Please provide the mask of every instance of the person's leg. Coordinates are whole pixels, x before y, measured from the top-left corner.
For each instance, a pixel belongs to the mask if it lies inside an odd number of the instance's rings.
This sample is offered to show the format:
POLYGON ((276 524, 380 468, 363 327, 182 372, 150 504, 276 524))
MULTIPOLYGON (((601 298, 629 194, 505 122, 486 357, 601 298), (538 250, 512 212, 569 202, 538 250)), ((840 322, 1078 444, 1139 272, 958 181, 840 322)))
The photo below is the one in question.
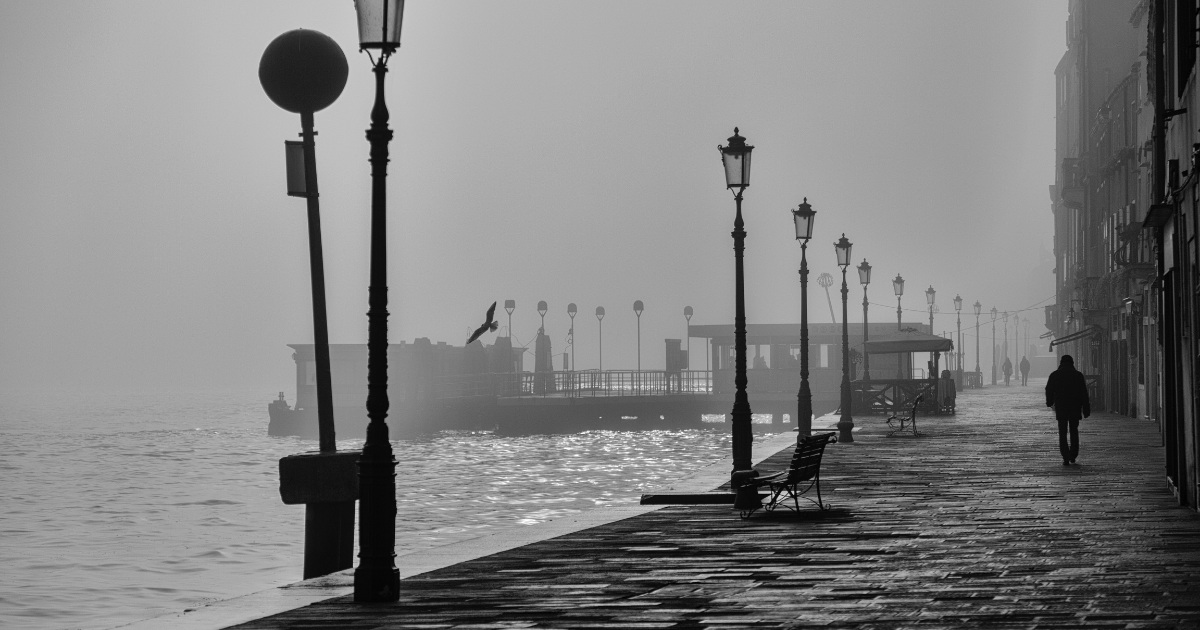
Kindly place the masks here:
POLYGON ((1079 438, 1078 431, 1079 419, 1074 419, 1069 421, 1070 455, 1069 459, 1071 463, 1075 463, 1079 452, 1079 438))
POLYGON ((1070 456, 1071 452, 1068 443, 1068 421, 1059 417, 1058 421, 1060 454, 1062 455, 1064 465, 1068 464, 1071 458, 1070 456))

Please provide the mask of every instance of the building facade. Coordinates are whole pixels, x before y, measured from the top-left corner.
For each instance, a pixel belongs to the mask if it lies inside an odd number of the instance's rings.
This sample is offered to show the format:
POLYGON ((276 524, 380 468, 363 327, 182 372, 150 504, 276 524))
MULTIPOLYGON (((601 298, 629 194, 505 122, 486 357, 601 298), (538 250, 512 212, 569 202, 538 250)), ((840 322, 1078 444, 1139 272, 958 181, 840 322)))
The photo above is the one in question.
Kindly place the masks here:
POLYGON ((1200 144, 1200 103, 1196 88, 1197 0, 1070 0, 1066 29, 1067 51, 1056 70, 1057 98, 1056 174, 1051 196, 1055 227, 1056 304, 1045 311, 1058 355, 1072 354, 1092 387, 1093 408, 1156 421, 1163 438, 1166 482, 1182 504, 1195 509, 1200 503, 1200 427, 1196 426, 1197 391, 1195 380, 1198 346, 1194 334, 1198 304, 1196 224, 1198 185, 1196 154, 1200 144))

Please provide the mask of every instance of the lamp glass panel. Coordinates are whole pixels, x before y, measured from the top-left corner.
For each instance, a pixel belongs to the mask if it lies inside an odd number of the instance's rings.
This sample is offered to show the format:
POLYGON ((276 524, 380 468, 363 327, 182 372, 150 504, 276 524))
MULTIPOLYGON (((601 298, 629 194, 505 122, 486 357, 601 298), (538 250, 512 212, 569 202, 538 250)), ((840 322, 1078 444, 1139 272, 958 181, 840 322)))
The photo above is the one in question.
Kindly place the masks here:
POLYGON ((981 310, 982 306, 978 301, 973 305, 974 307, 974 311, 977 316, 981 314, 981 310))
POLYGON ((722 156, 727 184, 727 188, 744 187, 747 183, 744 171, 749 169, 743 168, 749 160, 749 153, 731 153, 727 151, 723 151, 722 156))
POLYGON ((806 241, 812 238, 813 227, 816 211, 810 211, 806 212, 801 210, 799 211, 793 211, 796 239, 806 241))
POLYGON ((953 301, 956 311, 961 311, 962 303, 962 299, 960 296, 956 296, 953 301))
POLYGON ((896 279, 893 282, 894 291, 897 296, 903 296, 904 281, 901 276, 898 275, 896 279))
POLYGON ((935 298, 936 292, 931 286, 926 292, 927 301, 929 305, 933 305, 935 302, 935 298))
POLYGON ((865 261, 859 266, 857 268, 859 276, 860 284, 865 285, 869 284, 872 267, 865 261))
POLYGON ((399 46, 404 4, 404 0, 355 0, 355 8, 357 13, 360 47, 393 50, 399 46))
POLYGON ((850 263, 852 248, 852 244, 844 237, 834 245, 837 256, 837 264, 841 267, 847 267, 850 263))

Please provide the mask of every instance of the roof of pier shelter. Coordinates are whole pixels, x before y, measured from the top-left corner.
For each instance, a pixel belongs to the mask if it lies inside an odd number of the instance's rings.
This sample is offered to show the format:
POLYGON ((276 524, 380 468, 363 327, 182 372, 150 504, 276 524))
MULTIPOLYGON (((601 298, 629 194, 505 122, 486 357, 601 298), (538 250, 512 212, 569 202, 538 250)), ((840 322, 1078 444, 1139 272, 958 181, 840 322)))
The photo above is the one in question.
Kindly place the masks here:
POLYGON ((953 344, 950 339, 918 331, 908 331, 901 333, 893 333, 883 337, 868 340, 864 345, 864 352, 869 354, 913 353, 928 352, 947 352, 953 349, 953 344))
MULTIPOLYGON (((747 324, 747 343, 751 345, 758 344, 764 345, 773 344, 795 345, 799 343, 802 327, 798 324, 747 324)), ((712 339, 715 344, 733 343, 734 329, 733 324, 718 324, 716 325, 689 325, 688 332, 690 337, 712 339)), ((839 344, 842 333, 842 323, 808 323, 810 342, 821 343, 828 339, 836 339, 839 344)), ((896 322, 868 323, 868 337, 882 336, 896 333, 896 322)), ((850 322, 851 341, 856 337, 861 341, 862 323, 850 322)), ((904 326, 928 331, 928 324, 912 323, 905 323, 904 326)))

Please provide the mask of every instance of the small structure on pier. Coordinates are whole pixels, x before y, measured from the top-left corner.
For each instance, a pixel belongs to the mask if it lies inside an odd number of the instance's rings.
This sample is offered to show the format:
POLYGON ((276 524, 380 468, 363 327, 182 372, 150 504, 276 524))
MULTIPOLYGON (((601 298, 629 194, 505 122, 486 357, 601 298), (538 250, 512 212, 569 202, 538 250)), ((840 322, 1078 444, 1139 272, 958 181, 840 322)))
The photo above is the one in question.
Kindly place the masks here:
POLYGON ((916 353, 927 353, 931 355, 926 378, 912 378, 911 374, 906 378, 901 375, 890 379, 859 380, 852 383, 852 413, 857 414, 898 414, 909 408, 918 397, 922 398, 918 411, 927 414, 954 413, 955 385, 952 378, 941 378, 939 369, 940 353, 953 351, 953 342, 949 339, 915 330, 907 330, 873 338, 864 344, 864 352, 872 358, 872 366, 882 357, 910 357, 916 353))

